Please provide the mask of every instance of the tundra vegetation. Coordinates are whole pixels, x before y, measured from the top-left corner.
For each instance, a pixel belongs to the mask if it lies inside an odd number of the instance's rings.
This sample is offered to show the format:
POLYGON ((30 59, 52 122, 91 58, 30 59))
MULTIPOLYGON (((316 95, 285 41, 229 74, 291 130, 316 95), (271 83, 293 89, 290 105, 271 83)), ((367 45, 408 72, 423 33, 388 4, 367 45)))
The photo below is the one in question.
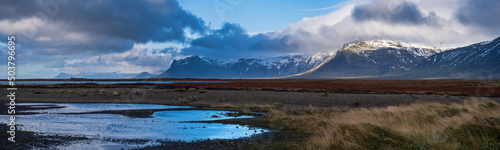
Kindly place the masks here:
POLYGON ((447 104, 430 102, 420 102, 409 105, 372 108, 334 109, 317 109, 313 108, 300 110, 294 109, 271 109, 268 115, 262 116, 269 121, 271 127, 285 131, 294 131, 307 137, 302 145, 295 142, 286 144, 288 148, 309 149, 500 149, 500 104, 495 101, 475 99, 459 103, 451 103, 447 104))

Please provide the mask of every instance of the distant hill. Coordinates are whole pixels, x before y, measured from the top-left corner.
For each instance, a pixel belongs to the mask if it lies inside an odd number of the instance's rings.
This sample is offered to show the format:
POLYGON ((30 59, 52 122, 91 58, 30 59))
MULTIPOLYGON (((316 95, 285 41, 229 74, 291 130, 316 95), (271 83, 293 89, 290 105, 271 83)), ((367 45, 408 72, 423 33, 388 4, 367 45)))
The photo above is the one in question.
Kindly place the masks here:
POLYGON ((124 79, 133 78, 137 76, 139 74, 135 73, 121 73, 115 72, 105 73, 87 72, 81 72, 83 73, 73 74, 61 73, 54 77, 56 79, 63 79, 78 78, 97 79, 124 79))
POLYGON ((155 75, 152 74, 148 72, 143 72, 134 77, 135 78, 151 78, 155 76, 155 75))

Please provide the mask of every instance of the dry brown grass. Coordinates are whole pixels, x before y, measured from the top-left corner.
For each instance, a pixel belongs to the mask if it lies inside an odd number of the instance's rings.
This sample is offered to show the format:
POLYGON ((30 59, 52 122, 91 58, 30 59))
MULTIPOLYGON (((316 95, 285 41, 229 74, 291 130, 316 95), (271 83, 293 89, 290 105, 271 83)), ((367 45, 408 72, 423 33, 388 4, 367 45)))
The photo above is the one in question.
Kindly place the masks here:
POLYGON ((102 95, 106 93, 106 90, 102 89, 100 89, 99 92, 100 95, 102 95))
POLYGON ((186 104, 196 101, 200 99, 198 96, 194 96, 184 97, 181 96, 178 98, 181 104, 186 104))
POLYGON ((275 127, 286 130, 287 129, 295 130, 310 135, 304 148, 311 149, 463 149, 500 148, 500 104, 489 100, 474 99, 476 100, 466 101, 462 104, 453 103, 447 104, 425 102, 412 104, 407 106, 393 106, 385 108, 377 108, 369 109, 365 108, 355 109, 325 109, 321 110, 312 108, 308 110, 272 110, 268 117, 275 127))
POLYGON ((120 93, 116 91, 112 91, 112 95, 115 96, 119 96, 120 94, 120 93))

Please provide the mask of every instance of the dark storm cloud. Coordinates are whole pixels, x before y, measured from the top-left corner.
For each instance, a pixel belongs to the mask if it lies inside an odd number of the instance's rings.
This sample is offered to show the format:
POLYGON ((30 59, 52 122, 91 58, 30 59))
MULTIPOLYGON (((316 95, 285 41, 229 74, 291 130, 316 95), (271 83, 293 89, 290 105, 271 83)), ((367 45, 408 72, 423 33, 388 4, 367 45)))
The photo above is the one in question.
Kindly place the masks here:
MULTIPOLYGON (((157 0, 144 1, 130 0, 122 0, 118 2, 106 0, 100 1, 86 1, 72 0, 65 3, 60 3, 54 0, 41 0, 37 1, 25 0, 18 0, 14 1, 4 1, 0 6, 0 20, 18 21, 22 19, 28 19, 34 17, 45 16, 44 20, 49 26, 54 25, 61 26, 61 32, 74 32, 86 34, 91 38, 102 39, 113 39, 112 45, 105 43, 97 43, 93 41, 82 45, 86 44, 93 47, 82 47, 78 48, 78 44, 73 49, 64 49, 68 51, 79 49, 87 49, 88 51, 105 52, 113 51, 117 52, 129 50, 131 48, 130 44, 134 42, 139 43, 144 43, 149 41, 160 42, 170 41, 185 42, 184 29, 188 28, 195 33, 203 33, 208 29, 204 24, 203 20, 186 11, 181 8, 176 0, 167 0, 163 1, 157 0), (116 44, 121 44, 127 46, 116 46, 116 44)), ((56 48, 57 42, 50 41, 48 42, 40 42, 36 45, 48 48, 56 48)), ((39 27, 37 37, 44 36, 50 37, 55 31, 50 31, 44 32, 43 27, 39 27)), ((81 41, 74 41, 79 44, 81 41)))
POLYGON ((177 48, 172 47, 168 47, 160 50, 154 50, 153 49, 152 54, 165 54, 174 52, 176 49, 177 48))
POLYGON ((0 18, 3 19, 13 19, 15 20, 33 16, 37 11, 41 11, 42 10, 35 1, 29 0, 11 0, 7 1, 2 1, 2 5, 0 5, 0 18))
POLYGON ((211 33, 195 40, 191 41, 191 46, 182 50, 182 53, 188 55, 201 55, 210 56, 223 55, 227 56, 232 55, 239 52, 240 53, 248 50, 247 44, 249 37, 245 30, 236 24, 226 23, 220 29, 211 31, 211 33))
POLYGON ((158 41, 160 42, 173 40, 180 41, 184 41, 184 28, 189 28, 196 32, 203 32, 205 29, 204 22, 199 18, 189 13, 181 8, 176 0, 171 0, 163 1, 156 3, 148 3, 144 1, 127 0, 118 2, 106 1, 100 3, 85 1, 70 1, 70 7, 60 9, 66 12, 60 14, 58 18, 60 18, 76 28, 98 34, 104 34, 114 37, 118 37, 132 40, 137 42, 158 41))
POLYGON ((376 0, 371 3, 367 4, 360 5, 354 8, 352 12, 352 18, 356 21, 382 21, 387 23, 404 24, 411 24, 415 25, 431 23, 437 21, 438 17, 432 11, 429 15, 425 15, 417 6, 417 5, 411 2, 404 1, 400 2, 391 0, 376 0))
POLYGON ((481 27, 485 27, 492 30, 496 30, 497 35, 500 31, 498 28, 500 25, 500 0, 467 0, 462 7, 458 9, 455 13, 456 16, 459 21, 464 24, 477 25, 481 27))
POLYGON ((225 23, 220 29, 214 30, 209 34, 200 38, 194 40, 190 43, 192 47, 182 49, 182 54, 189 55, 200 55, 212 57, 225 57, 244 56, 261 55, 264 53, 267 55, 273 55, 273 53, 288 52, 292 51, 287 51, 290 46, 285 42, 289 36, 287 36, 276 38, 272 38, 268 35, 264 34, 260 34, 252 36, 248 35, 246 31, 242 27, 237 24, 225 23))
POLYGON ((245 44, 245 43, 248 39, 248 35, 245 30, 238 25, 236 24, 225 23, 222 27, 221 29, 213 31, 212 33, 208 35, 192 41, 191 44, 193 46, 197 46, 214 49, 238 48, 241 48, 246 45, 245 44))

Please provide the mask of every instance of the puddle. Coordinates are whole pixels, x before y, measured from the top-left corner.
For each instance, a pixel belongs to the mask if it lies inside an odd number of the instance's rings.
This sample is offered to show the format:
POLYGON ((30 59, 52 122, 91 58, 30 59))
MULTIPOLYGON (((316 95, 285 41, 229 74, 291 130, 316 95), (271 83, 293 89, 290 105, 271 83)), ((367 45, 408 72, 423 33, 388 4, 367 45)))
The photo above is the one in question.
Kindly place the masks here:
MULTIPOLYGON (((144 118, 136 118, 118 114, 58 114, 61 113, 77 113, 97 111, 122 110, 159 109, 191 108, 187 106, 173 106, 142 104, 62 104, 26 103, 17 105, 30 106, 34 106, 35 110, 26 110, 25 112, 41 113, 42 114, 20 115, 16 116, 16 123, 22 126, 16 126, 22 130, 38 132, 48 135, 61 135, 82 136, 99 139, 101 138, 130 139, 146 139, 150 141, 163 140, 167 139, 176 141, 179 140, 187 141, 209 139, 229 139, 247 137, 267 131, 255 128, 250 128, 246 126, 214 123, 190 123, 186 121, 203 121, 234 118, 247 118, 252 116, 229 117, 224 115, 230 111, 208 110, 170 110, 153 112, 152 117, 144 118), (55 105, 62 108, 37 109, 55 105)), ((115 147, 116 143, 105 141, 94 140, 90 142, 101 149, 109 149, 105 147, 115 147)), ((78 142, 73 144, 57 148, 70 149, 78 145, 78 142)), ((135 149, 138 145, 133 145, 135 149)), ((0 116, 4 118, 9 116, 0 116)))

